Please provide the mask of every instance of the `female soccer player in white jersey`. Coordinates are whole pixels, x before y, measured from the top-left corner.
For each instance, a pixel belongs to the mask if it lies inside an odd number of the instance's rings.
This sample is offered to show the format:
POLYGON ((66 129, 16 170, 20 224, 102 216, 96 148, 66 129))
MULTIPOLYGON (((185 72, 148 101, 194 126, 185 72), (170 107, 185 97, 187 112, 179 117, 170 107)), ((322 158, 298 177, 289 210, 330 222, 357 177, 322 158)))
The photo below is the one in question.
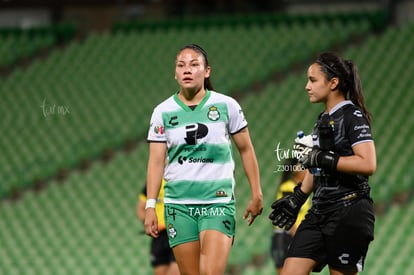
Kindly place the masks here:
POLYGON ((179 86, 179 91, 155 107, 151 119, 150 128, 148 133, 149 151, 147 178, 147 200, 145 222, 146 234, 157 238, 157 220, 154 207, 163 175, 166 181, 164 197, 165 207, 165 219, 170 243, 177 261, 181 274, 223 274, 231 248, 235 231, 234 164, 230 138, 232 138, 240 154, 244 169, 251 188, 251 198, 243 216, 251 224, 262 211, 263 203, 258 164, 247 126, 247 122, 239 105, 233 98, 213 91, 209 78, 211 70, 206 53, 199 45, 191 44, 181 48, 176 57, 175 66, 175 77, 179 86), (165 156, 168 162, 165 167, 165 156))
MULTIPOLYGON (((353 275, 362 271, 368 247, 374 236, 374 210, 367 178, 376 171, 376 154, 370 126, 370 115, 365 105, 358 70, 352 61, 343 59, 334 53, 322 53, 309 68, 306 89, 311 103, 323 103, 325 108, 316 121, 312 135, 314 144, 310 153, 304 154, 299 160, 306 168, 310 168, 302 183, 297 186, 294 193, 276 201, 272 206, 273 210, 269 217, 275 225, 290 227, 294 222, 300 207, 313 190, 312 206, 305 218, 299 226, 289 248, 281 275, 308 275, 312 270, 316 272, 328 264, 331 275, 353 275)), ((303 153, 307 148, 298 151, 303 153)))

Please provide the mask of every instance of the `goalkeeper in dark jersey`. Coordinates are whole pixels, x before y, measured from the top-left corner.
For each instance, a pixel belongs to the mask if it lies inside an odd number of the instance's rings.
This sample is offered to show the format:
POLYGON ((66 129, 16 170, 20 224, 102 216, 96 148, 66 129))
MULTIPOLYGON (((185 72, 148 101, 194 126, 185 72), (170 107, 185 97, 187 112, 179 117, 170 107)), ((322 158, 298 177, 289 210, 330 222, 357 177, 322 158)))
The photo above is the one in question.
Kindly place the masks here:
POLYGON ((325 110, 318 116, 312 134, 313 144, 302 144, 300 139, 296 139, 295 149, 300 162, 309 170, 302 183, 298 183, 293 194, 283 197, 272 204, 273 210, 269 217, 273 224, 288 229, 294 224, 301 206, 313 191, 312 207, 299 227, 289 248, 282 272, 283 275, 300 275, 320 271, 328 264, 331 275, 344 274, 357 274, 362 271, 369 244, 374 239, 374 210, 367 178, 376 171, 376 154, 370 126, 370 115, 365 105, 357 66, 351 60, 345 60, 333 53, 322 53, 309 68, 306 89, 311 103, 324 103, 325 110))

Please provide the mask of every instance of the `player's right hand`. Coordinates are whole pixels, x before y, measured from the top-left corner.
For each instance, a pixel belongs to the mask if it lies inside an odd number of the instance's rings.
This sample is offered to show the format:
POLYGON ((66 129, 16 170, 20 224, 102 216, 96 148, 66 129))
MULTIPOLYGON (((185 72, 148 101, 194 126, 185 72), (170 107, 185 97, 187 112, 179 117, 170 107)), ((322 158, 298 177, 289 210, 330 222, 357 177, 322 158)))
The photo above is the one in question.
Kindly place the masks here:
POLYGON ((295 188, 293 193, 285 196, 275 201, 271 206, 273 210, 269 216, 269 219, 272 220, 273 225, 278 226, 281 228, 285 227, 285 230, 289 230, 295 223, 300 209, 307 199, 309 195, 305 194, 300 188, 301 184, 298 184, 295 188))
POLYGON ((263 210, 263 200, 261 196, 260 197, 253 199, 250 200, 243 216, 243 219, 248 219, 248 224, 249 226, 253 223, 257 216, 261 215, 263 210))
POLYGON ((146 234, 151 237, 156 238, 159 236, 158 227, 158 221, 156 213, 154 208, 149 208, 145 210, 145 214, 144 225, 146 234))

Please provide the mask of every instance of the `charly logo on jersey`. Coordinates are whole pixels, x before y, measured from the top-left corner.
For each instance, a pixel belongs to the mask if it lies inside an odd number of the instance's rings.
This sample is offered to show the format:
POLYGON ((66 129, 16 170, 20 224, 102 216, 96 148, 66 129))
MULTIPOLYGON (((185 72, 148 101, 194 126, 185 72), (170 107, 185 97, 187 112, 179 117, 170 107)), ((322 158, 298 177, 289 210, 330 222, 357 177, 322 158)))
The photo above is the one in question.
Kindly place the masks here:
POLYGON ((342 265, 343 264, 348 264, 349 262, 349 260, 350 254, 346 253, 343 253, 342 255, 338 257, 338 258, 342 265))
POLYGON ((169 125, 173 126, 177 126, 179 124, 178 121, 178 116, 175 115, 175 116, 170 117, 169 122, 168 120, 169 125))
POLYGON ((209 119, 213 121, 217 121, 220 117, 220 112, 219 112, 217 107, 213 106, 212 105, 209 109, 207 116, 209 119))
POLYGON ((361 117, 363 116, 362 112, 359 110, 355 110, 353 113, 354 116, 361 117))

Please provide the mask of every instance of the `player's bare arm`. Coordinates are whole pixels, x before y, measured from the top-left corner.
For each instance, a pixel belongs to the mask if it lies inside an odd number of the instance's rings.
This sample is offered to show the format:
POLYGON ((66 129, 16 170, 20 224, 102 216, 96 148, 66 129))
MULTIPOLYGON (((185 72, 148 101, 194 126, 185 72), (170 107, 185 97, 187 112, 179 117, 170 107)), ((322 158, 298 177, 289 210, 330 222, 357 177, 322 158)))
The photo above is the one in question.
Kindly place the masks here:
POLYGON ((248 218, 248 224, 251 225, 254 221, 256 217, 262 213, 263 207, 263 196, 260 183, 260 177, 258 164, 253 146, 250 137, 247 127, 246 128, 234 135, 233 134, 233 139, 239 151, 245 172, 249 182, 251 190, 251 199, 249 202, 245 212, 243 216, 244 219, 248 218))

